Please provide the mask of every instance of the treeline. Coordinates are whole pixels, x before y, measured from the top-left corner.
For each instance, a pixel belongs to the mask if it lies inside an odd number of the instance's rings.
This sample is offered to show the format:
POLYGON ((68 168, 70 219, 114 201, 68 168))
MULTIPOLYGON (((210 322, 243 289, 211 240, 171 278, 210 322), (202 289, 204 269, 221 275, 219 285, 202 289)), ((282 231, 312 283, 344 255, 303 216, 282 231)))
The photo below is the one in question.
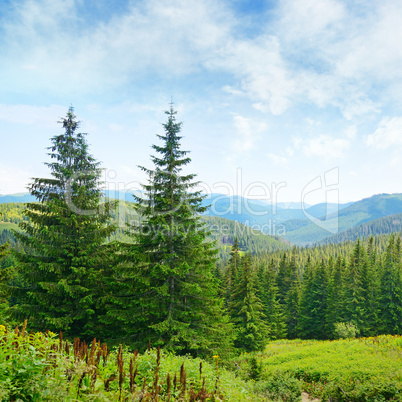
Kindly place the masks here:
MULTIPOLYGON (((252 259, 254 270, 250 274, 255 284, 255 295, 262 302, 264 316, 262 320, 267 323, 271 339, 279 338, 332 339, 347 336, 373 336, 381 334, 402 334, 402 275, 401 236, 391 235, 376 238, 372 237, 365 242, 358 240, 354 243, 348 243, 318 247, 310 249, 294 248, 291 252, 259 256, 252 259)), ((233 280, 227 270, 224 282, 224 289, 231 289, 231 283, 238 281, 236 273, 233 280)))

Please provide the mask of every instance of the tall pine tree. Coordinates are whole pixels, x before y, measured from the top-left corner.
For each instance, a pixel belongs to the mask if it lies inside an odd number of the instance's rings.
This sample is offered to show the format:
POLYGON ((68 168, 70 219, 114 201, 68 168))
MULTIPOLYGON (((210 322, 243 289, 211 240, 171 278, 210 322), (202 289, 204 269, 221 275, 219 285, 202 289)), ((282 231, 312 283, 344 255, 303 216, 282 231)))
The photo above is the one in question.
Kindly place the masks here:
POLYGON ((137 205, 142 221, 140 226, 134 229, 132 234, 136 244, 132 247, 142 257, 140 275, 143 279, 143 291, 138 298, 138 305, 143 315, 143 321, 132 330, 142 334, 143 342, 149 339, 153 345, 164 345, 169 349, 183 353, 198 355, 206 354, 223 346, 230 347, 228 316, 223 315, 223 303, 217 296, 217 287, 214 275, 216 252, 214 245, 206 240, 207 233, 199 215, 207 209, 201 205, 203 198, 199 191, 193 191, 199 182, 194 182, 195 174, 181 175, 182 170, 191 160, 180 147, 182 123, 176 121, 176 112, 172 105, 166 113, 168 118, 164 125, 165 135, 158 135, 163 145, 152 145, 158 156, 151 156, 155 169, 140 168, 149 176, 148 184, 144 185, 145 198, 136 197, 137 205))
POLYGON ((29 188, 30 193, 39 201, 27 204, 25 215, 30 219, 20 224, 21 232, 14 232, 26 252, 15 252, 18 262, 18 273, 21 285, 13 289, 19 303, 13 308, 19 318, 28 318, 32 328, 39 330, 64 330, 67 335, 91 338, 100 334, 99 317, 103 315, 102 300, 106 293, 106 279, 110 274, 113 255, 113 245, 104 243, 115 229, 109 222, 111 215, 111 204, 101 204, 100 176, 101 172, 98 162, 89 154, 85 134, 78 132, 79 124, 71 106, 62 122, 64 132, 51 139, 52 145, 48 148, 51 162, 46 164, 51 172, 51 178, 35 178, 29 188))

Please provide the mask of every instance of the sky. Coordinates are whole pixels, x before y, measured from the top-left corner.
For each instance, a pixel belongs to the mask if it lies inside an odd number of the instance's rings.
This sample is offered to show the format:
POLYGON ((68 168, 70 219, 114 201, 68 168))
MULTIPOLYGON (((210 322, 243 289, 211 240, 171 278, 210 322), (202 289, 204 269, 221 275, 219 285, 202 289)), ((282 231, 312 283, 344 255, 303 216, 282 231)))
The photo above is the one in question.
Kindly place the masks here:
POLYGON ((285 0, 281 1, 245 0, 0 0, 0 195, 25 192, 32 177, 47 177, 51 174, 45 165, 50 138, 62 132, 60 121, 72 105, 81 123, 80 131, 86 132, 91 154, 102 163, 106 185, 109 189, 134 190, 147 180, 137 165, 151 168, 151 145, 160 143, 155 134, 163 134, 164 113, 172 100, 183 125, 182 149, 190 151, 191 163, 187 168, 189 173, 196 173, 203 191, 271 200, 275 202, 302 201, 311 204, 326 201, 354 201, 380 193, 402 193, 402 3, 398 0, 285 0))

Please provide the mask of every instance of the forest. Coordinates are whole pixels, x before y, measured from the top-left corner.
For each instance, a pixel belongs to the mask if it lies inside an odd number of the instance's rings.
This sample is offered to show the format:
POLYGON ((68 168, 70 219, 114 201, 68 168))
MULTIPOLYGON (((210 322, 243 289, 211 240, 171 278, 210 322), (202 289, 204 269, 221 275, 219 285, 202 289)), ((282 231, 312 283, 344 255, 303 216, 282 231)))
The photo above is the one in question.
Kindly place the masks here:
MULTIPOLYGON (((0 376, 2 400, 50 400, 56 391, 62 400, 197 400, 301 400, 302 391, 312 396, 334 400, 402 400, 402 376, 381 372, 381 381, 371 381, 380 375, 375 368, 361 375, 347 367, 335 379, 330 368, 320 372, 322 361, 303 366, 304 358, 289 357, 296 349, 310 358, 339 351, 336 360, 346 356, 348 347, 375 360, 377 353, 391 355, 396 365, 401 360, 402 334, 402 250, 400 233, 378 234, 372 229, 347 235, 343 242, 323 244, 312 247, 297 247, 282 239, 253 231, 241 223, 205 215, 204 195, 198 191, 196 174, 180 174, 192 160, 180 145, 182 126, 171 103, 158 143, 153 145, 152 168, 139 167, 148 177, 143 196, 135 195, 127 205, 135 218, 120 226, 116 215, 120 200, 104 199, 100 183, 101 173, 100 163, 90 153, 85 134, 79 132, 79 122, 71 106, 62 122, 63 132, 50 139, 48 168, 51 177, 32 179, 28 189, 37 202, 0 204, 0 332, 1 340, 0 363, 5 371, 0 376), (277 357, 275 365, 267 357, 277 357)), ((383 218, 380 226, 390 226, 390 222, 383 218)))

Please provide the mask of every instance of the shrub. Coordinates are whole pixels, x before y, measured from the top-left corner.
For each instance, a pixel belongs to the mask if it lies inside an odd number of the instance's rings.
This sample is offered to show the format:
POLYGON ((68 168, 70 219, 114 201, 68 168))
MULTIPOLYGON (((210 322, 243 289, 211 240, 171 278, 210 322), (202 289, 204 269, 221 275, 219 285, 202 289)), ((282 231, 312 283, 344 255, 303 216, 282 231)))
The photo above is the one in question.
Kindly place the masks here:
POLYGON ((343 323, 345 322, 337 322, 339 323, 335 323, 335 327, 334 332, 335 338, 339 339, 354 338, 355 338, 359 331, 358 329, 353 322, 343 323))
POLYGON ((277 374, 268 380, 264 381, 257 382, 255 386, 255 392, 263 397, 269 398, 269 400, 276 400, 290 402, 295 402, 301 400, 302 389, 301 382, 288 373, 280 373, 282 374, 277 374))

